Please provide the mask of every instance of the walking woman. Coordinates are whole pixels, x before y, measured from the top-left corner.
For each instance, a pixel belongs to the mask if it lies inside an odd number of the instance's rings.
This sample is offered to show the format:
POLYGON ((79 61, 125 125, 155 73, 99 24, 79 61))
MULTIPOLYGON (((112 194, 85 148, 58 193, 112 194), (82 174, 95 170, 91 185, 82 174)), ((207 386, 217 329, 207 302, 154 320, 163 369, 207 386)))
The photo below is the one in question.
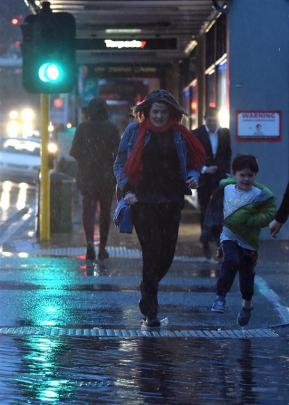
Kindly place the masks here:
POLYGON ((141 298, 139 302, 139 307, 144 317, 144 324, 151 327, 158 327, 160 323, 157 317, 158 311, 158 291, 159 283, 168 271, 173 259, 178 236, 179 223, 184 202, 184 194, 191 194, 190 189, 197 187, 200 171, 205 161, 205 152, 199 141, 183 126, 179 124, 184 112, 182 108, 168 91, 161 89, 152 92, 141 102, 134 109, 135 116, 139 122, 129 124, 125 130, 120 143, 114 166, 114 171, 117 181, 117 185, 125 199, 131 206, 133 223, 142 249, 143 269, 142 280, 140 286, 141 298))
POLYGON ((70 155, 76 159, 78 164, 78 173, 77 178, 78 186, 83 197, 82 212, 83 225, 87 244, 86 259, 92 261, 96 259, 96 255, 94 247, 94 238, 95 218, 98 206, 99 204, 99 242, 98 259, 101 260, 108 258, 108 253, 105 247, 107 242, 111 220, 111 208, 115 187, 115 181, 112 168, 119 141, 119 136, 117 128, 108 120, 107 106, 105 100, 98 98, 93 98, 89 103, 85 112, 86 120, 77 127, 70 152, 70 155))

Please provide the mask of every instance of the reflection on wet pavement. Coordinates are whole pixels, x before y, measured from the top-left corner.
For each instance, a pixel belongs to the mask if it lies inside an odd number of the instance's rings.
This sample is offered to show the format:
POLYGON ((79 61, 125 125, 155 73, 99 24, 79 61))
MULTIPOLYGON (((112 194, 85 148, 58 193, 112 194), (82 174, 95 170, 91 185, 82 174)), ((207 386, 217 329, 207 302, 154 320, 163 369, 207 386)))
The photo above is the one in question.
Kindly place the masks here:
MULTIPOLYGON (((139 327, 140 316, 137 305, 139 297, 139 285, 141 270, 141 265, 139 260, 112 259, 107 267, 89 266, 82 260, 69 258, 28 257, 23 259, 16 257, 1 257, 0 262, 1 267, 0 280, 0 287, 3 307, 8 307, 12 301, 14 305, 8 313, 0 313, 0 326, 55 326, 60 327, 83 328, 98 326, 109 328, 126 328, 131 329, 139 327)), ((214 289, 217 271, 215 265, 184 264, 180 262, 174 264, 169 274, 161 283, 159 300, 160 306, 160 317, 169 317, 169 329, 201 329, 236 328, 236 316, 240 303, 237 285, 228 299, 228 308, 225 316, 218 316, 209 310, 214 296, 214 289)), ((258 315, 253 314, 251 327, 263 328, 270 324, 278 324, 280 320, 263 297, 259 296, 255 304, 255 311, 258 315), (263 307, 267 312, 263 314, 263 307)))
MULTIPOLYGON (((125 339, 120 334, 114 338, 106 337, 60 336, 44 335, 45 327, 52 330, 74 328, 78 331, 97 328, 133 330, 140 330, 140 315, 137 307, 141 267, 140 260, 111 259, 105 266, 88 266, 85 260, 72 258, 24 257, 0 257, 0 287, 1 295, 0 328, 9 327, 19 331, 17 336, 0 335, 0 404, 40 403, 99 404, 183 404, 202 405, 235 404, 280 405, 287 404, 289 381, 289 361, 288 341, 285 337, 225 338, 211 336, 207 338, 165 337, 159 335, 158 338, 142 337, 125 339), (34 327, 32 336, 21 334, 21 327, 34 327)), ((225 315, 216 315, 210 311, 217 271, 216 265, 176 262, 160 287, 160 316, 168 316, 169 322, 166 330, 194 331, 200 329, 205 331, 236 329, 236 316, 240 302, 238 289, 235 285, 228 299, 228 307, 225 315)), ((257 294, 250 328, 260 328, 280 321, 277 315, 262 295, 257 294)))
POLYGON ((270 340, 253 340, 225 341, 177 339, 173 342, 168 339, 155 340, 151 339, 127 340, 66 338, 34 337, 16 338, 0 337, 1 379, 0 401, 5 404, 8 397, 12 403, 38 403, 43 402, 60 403, 157 404, 261 404, 285 404, 288 397, 289 371, 288 357, 284 357, 281 347, 287 347, 288 343, 285 339, 277 345, 270 340))
POLYGON ((29 206, 33 207, 35 204, 35 197, 36 193, 35 186, 33 186, 23 182, 21 183, 16 183, 7 180, 7 181, 0 182, 0 224, 4 223, 14 214, 24 208, 29 206))

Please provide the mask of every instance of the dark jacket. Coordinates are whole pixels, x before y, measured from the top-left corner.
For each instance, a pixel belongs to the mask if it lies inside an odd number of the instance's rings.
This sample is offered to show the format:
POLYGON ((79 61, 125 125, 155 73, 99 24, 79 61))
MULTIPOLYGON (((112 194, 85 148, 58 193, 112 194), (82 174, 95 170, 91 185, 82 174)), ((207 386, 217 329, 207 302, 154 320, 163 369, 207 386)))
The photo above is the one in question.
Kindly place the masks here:
POLYGON ((285 223, 288 218, 289 214, 289 182, 288 184, 285 192, 280 206, 278 210, 277 211, 275 218, 278 222, 283 223, 281 224, 285 223))
POLYGON ((71 147, 70 154, 78 161, 78 171, 77 180, 79 189, 82 193, 98 191, 99 192, 108 192, 113 190, 115 183, 113 172, 113 164, 119 141, 119 134, 117 129, 110 121, 100 118, 96 120, 89 120, 80 124, 77 128, 71 147))
POLYGON ((235 180, 231 178, 222 180, 220 185, 215 191, 212 196, 208 207, 206 213, 202 234, 202 240, 208 240, 218 232, 220 234, 223 224, 234 233, 238 235, 244 240, 257 249, 258 247, 258 241, 261 228, 266 227, 274 217, 275 213, 275 201, 272 193, 268 188, 263 185, 256 183, 254 186, 262 190, 262 191, 254 203, 250 203, 241 207, 224 219, 223 212, 224 190, 227 185, 231 184, 235 184, 235 180))
POLYGON ((219 179, 226 177, 226 174, 230 173, 231 155, 231 146, 230 133, 227 128, 220 128, 218 131, 218 145, 215 157, 212 150, 208 132, 207 131, 205 125, 202 126, 192 131, 193 134, 195 134, 204 147, 207 157, 205 165, 207 166, 216 165, 218 166, 218 171, 213 175, 201 175, 200 182, 200 186, 204 180, 205 181, 207 176, 213 176, 219 179))

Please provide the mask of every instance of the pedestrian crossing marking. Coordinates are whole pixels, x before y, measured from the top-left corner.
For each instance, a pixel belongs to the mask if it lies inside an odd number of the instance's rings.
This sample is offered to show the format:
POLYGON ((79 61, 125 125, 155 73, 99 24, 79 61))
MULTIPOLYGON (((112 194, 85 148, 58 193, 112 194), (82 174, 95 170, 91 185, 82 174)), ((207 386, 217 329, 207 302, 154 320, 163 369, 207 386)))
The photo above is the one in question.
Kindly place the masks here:
MULTIPOLYGON (((81 257, 85 255, 85 247, 70 247, 44 248, 40 247, 42 246, 36 245, 32 246, 31 244, 27 244, 27 245, 23 247, 28 256, 37 256, 44 257, 48 256, 65 257, 81 257)), ((127 248, 124 246, 107 246, 107 250, 111 258, 141 259, 141 251, 135 248, 133 249, 127 248)), ((216 264, 217 262, 213 259, 205 259, 204 257, 180 256, 176 255, 174 258, 174 261, 183 262, 210 264, 216 264)), ((7 252, 3 251, 0 256, 4 257, 9 253, 9 256, 17 256, 17 251, 16 254, 14 248, 14 252, 7 252)), ((96 255, 98 254, 98 246, 95 247, 96 255)))

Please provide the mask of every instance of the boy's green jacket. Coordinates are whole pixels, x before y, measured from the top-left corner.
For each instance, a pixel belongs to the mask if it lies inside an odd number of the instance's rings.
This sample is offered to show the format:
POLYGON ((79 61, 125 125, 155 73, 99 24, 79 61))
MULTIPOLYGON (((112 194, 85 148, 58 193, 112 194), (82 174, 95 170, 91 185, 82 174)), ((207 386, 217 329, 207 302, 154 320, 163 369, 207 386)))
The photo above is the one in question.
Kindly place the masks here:
POLYGON ((258 249, 259 235, 262 228, 267 226, 274 218, 276 210, 274 197, 270 189, 263 185, 258 183, 254 185, 262 191, 255 202, 241 207, 224 219, 223 212, 224 188, 230 184, 236 184, 235 180, 231 178, 221 180, 219 188, 212 195, 205 217, 201 238, 202 242, 209 241, 213 235, 220 234, 222 226, 223 224, 227 227, 234 233, 247 242, 256 249, 258 249))

